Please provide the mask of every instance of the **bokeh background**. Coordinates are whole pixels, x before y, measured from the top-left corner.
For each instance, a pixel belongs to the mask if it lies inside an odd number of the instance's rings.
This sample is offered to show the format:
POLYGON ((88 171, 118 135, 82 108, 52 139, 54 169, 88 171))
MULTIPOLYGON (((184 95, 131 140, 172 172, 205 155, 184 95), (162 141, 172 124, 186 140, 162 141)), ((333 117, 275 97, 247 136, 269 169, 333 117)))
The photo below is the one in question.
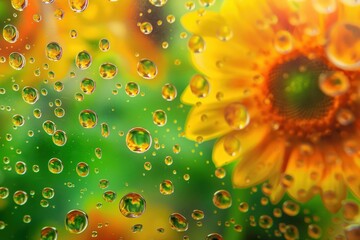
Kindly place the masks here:
POLYGON ((0 239, 40 239, 41 229, 46 226, 56 227, 59 239, 101 239, 110 240, 155 239, 205 239, 210 233, 218 233, 226 240, 241 239, 346 239, 345 222, 355 216, 358 201, 349 194, 346 207, 335 214, 329 213, 322 204, 319 195, 304 204, 298 203, 286 196, 278 205, 272 205, 264 193, 261 185, 248 189, 233 189, 231 181, 232 164, 217 170, 212 162, 211 153, 214 142, 194 142, 186 139, 183 133, 189 106, 181 102, 181 94, 187 86, 192 76, 197 73, 190 60, 187 45, 189 35, 181 25, 181 17, 189 11, 218 11, 223 1, 218 0, 170 0, 161 7, 156 7, 147 0, 91 0, 83 12, 72 11, 67 0, 28 0, 26 7, 21 12, 12 7, 22 1, 0 0, 1 30, 9 23, 18 29, 18 38, 13 44, 0 37, 0 187, 8 189, 9 195, 2 195, 0 202, 0 239), (119 203, 124 194, 135 192, 143 195, 147 205, 144 214, 138 218, 126 218, 119 212, 119 203), (132 127, 143 127, 150 132, 153 140, 151 148, 143 154, 131 152, 126 145, 126 134, 132 127), (82 234, 73 234, 65 229, 66 214, 72 209, 80 209, 88 214, 89 224, 82 234), (43 130, 43 123, 48 120, 53 121, 57 128, 66 132, 68 142, 63 146, 55 145, 50 135, 43 130), (145 58, 156 63, 158 74, 152 79, 144 79, 137 72, 138 61, 145 58), (223 210, 213 204, 213 194, 219 190, 227 190, 232 196, 232 206, 223 210), (97 113, 98 122, 95 128, 83 128, 79 121, 79 113, 85 109, 90 109, 97 113), (179 232, 170 228, 169 217, 171 213, 180 213, 186 217, 189 226, 187 231, 179 232), (108 62, 115 64, 119 70, 114 79, 103 79, 99 74, 100 65, 108 62), (49 42, 56 42, 63 48, 60 61, 52 61, 47 58, 46 47, 49 42), (92 56, 91 66, 84 70, 76 68, 75 56, 84 49, 92 56), (27 104, 22 97, 22 90, 26 85, 35 88, 39 91, 39 100, 34 104, 27 104), (20 52, 27 61, 19 71, 9 65, 9 55, 13 52, 20 52), (168 83, 173 84, 178 92, 176 98, 169 102, 163 98, 162 87, 168 83), (60 158, 65 168, 60 174, 53 174, 48 169, 48 161, 52 158, 60 158), (89 78, 97 83, 93 94, 85 94, 80 86, 83 78, 89 78), (153 123, 153 113, 161 108, 167 115, 167 123, 160 127, 153 123), (162 195, 159 190, 159 184, 164 180, 171 180, 175 191, 169 195, 162 195), (14 203, 13 194, 21 189, 27 193, 28 199, 24 205, 14 203), (127 82, 135 82, 141 90, 135 98, 126 92, 127 82), (89 174, 84 178, 75 171, 79 161, 89 165, 89 174), (42 192, 45 187, 53 188, 55 193, 52 199, 45 199, 42 192), (110 190, 116 193, 114 202, 107 202, 103 197, 103 193, 110 190), (16 113, 24 117, 24 126, 14 126, 13 117, 16 113), (100 39, 107 39, 111 45, 108 51, 102 51, 99 47, 100 39), (205 218, 198 220, 193 219, 192 212, 197 209, 204 211, 205 218), (100 188, 99 183, 103 178, 109 182, 107 189, 100 188), (16 164, 20 161, 26 164, 26 172, 22 172, 16 164), (107 123, 109 136, 103 132, 101 123, 107 123), (134 232, 134 224, 142 224, 142 231, 134 232), (165 162, 167 155, 173 159, 173 163, 165 162), (41 111, 41 116, 35 116, 34 111, 41 111), (143 164, 147 162, 151 163, 151 169, 143 164))

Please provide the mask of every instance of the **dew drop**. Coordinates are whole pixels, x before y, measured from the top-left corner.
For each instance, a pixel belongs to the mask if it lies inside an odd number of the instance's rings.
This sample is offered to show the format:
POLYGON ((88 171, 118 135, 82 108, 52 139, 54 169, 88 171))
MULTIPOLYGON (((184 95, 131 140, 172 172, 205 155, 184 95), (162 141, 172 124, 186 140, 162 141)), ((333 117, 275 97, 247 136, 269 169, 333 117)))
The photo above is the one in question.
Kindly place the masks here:
POLYGON ((28 198, 28 194, 25 191, 20 190, 16 191, 13 195, 13 198, 14 202, 18 205, 23 205, 27 202, 28 198))
POLYGON ((38 101, 39 97, 39 94, 37 89, 27 86, 22 89, 22 97, 25 102, 29 104, 34 104, 38 101))
POLYGON ((54 122, 50 120, 46 120, 46 122, 45 120, 42 126, 44 131, 49 135, 53 135, 56 130, 56 126, 54 122))
POLYGON ((157 7, 161 7, 165 5, 167 2, 167 0, 149 0, 149 2, 153 5, 157 7))
POLYGON ((14 116, 13 114, 12 121, 13 125, 17 127, 23 126, 25 122, 25 120, 23 116, 19 114, 15 114, 14 116))
POLYGON ((0 199, 6 199, 9 195, 9 189, 5 187, 0 187, 0 199))
POLYGON ((337 71, 336 72, 332 72, 320 74, 319 79, 319 86, 322 92, 327 95, 331 97, 334 97, 339 96, 344 94, 348 91, 350 87, 350 83, 348 78, 343 72, 337 71))
POLYGON ((172 213, 169 217, 169 219, 170 227, 174 230, 178 232, 182 232, 187 231, 188 227, 188 222, 186 218, 182 215, 179 213, 172 213))
POLYGON ((140 31, 144 34, 148 35, 149 34, 153 31, 153 27, 151 23, 147 22, 144 22, 139 25, 140 29, 140 31))
POLYGON ((18 70, 22 70, 25 65, 26 61, 24 56, 20 53, 16 52, 11 52, 9 56, 9 64, 13 69, 18 70))
POLYGON ((45 187, 42 191, 42 196, 46 199, 52 199, 54 197, 55 193, 54 189, 49 187, 45 187))
POLYGON ((336 118, 337 122, 341 124, 343 126, 347 126, 351 124, 355 121, 355 117, 353 113, 353 112, 348 109, 342 108, 340 108, 336 114, 336 118))
POLYGON ((69 0, 69 5, 72 11, 79 13, 84 11, 88 6, 89 2, 89 0, 69 0))
POLYGON ((27 169, 27 167, 25 163, 21 161, 17 161, 19 162, 16 162, 15 167, 15 172, 20 175, 24 175, 26 173, 27 169))
POLYGON ((205 42, 203 38, 201 36, 197 35, 192 35, 189 40, 188 42, 188 46, 190 50, 194 53, 200 53, 204 51, 205 49, 205 42))
POLYGON ((120 201, 119 206, 120 212, 121 212, 123 216, 130 218, 136 218, 141 216, 144 212, 146 208, 146 202, 144 198, 139 194, 135 193, 127 193, 120 201))
POLYGON ((156 64, 152 61, 148 59, 143 59, 139 61, 137 65, 137 71, 139 75, 145 79, 151 79, 155 78, 158 72, 156 64))
POLYGON ((322 230, 318 225, 314 224, 310 224, 308 227, 307 231, 310 238, 311 237, 313 239, 320 239, 320 238, 322 234, 322 230))
POLYGON ((158 126, 164 126, 167 122, 167 116, 165 112, 166 111, 160 110, 156 110, 153 114, 153 123, 158 126))
POLYGON ((109 190, 109 191, 104 192, 103 195, 103 199, 107 202, 111 203, 112 202, 116 199, 117 195, 114 191, 109 190))
POLYGON ((63 164, 61 160, 57 158, 51 158, 48 163, 48 169, 51 173, 56 174, 60 174, 63 170, 63 164))
POLYGON ((288 215, 289 216, 294 216, 298 215, 298 214, 300 210, 300 206, 296 203, 294 201, 288 200, 284 202, 282 208, 284 213, 288 215))
POLYGON ((56 228, 47 226, 43 228, 42 227, 40 234, 40 240, 57 240, 58 234, 58 232, 56 228))
POLYGON ((248 125, 250 121, 250 117, 246 107, 244 106, 240 103, 230 103, 224 110, 224 117, 229 126, 235 129, 243 129, 248 125))
POLYGON ((96 86, 96 82, 93 80, 89 78, 85 78, 81 81, 80 88, 83 92, 83 93, 88 94, 92 94, 95 90, 96 86))
POLYGON ((108 39, 102 38, 104 39, 100 39, 99 44, 99 49, 104 52, 108 51, 110 48, 110 43, 108 39))
POLYGON ((175 86, 169 83, 165 84, 162 88, 162 96, 165 100, 169 101, 173 101, 177 96, 177 90, 175 86))
POLYGON ((92 62, 92 58, 90 54, 86 51, 82 51, 78 53, 75 59, 75 63, 78 68, 82 70, 89 68, 92 62))
POLYGON ((209 93, 210 89, 210 85, 208 81, 205 76, 198 74, 197 74, 193 76, 190 81, 190 87, 191 91, 195 96, 199 98, 203 98, 207 96, 209 93))
POLYGON ((79 162, 76 167, 76 174, 77 172, 78 176, 83 177, 87 177, 89 175, 90 169, 88 164, 84 162, 79 162))
POLYGON ((286 240, 295 240, 299 239, 299 232, 296 226, 292 225, 286 225, 285 229, 284 236, 286 240))
POLYGON ((174 187, 173 183, 169 180, 165 180, 161 183, 160 184, 160 193, 164 195, 169 195, 173 193, 174 191, 174 187))
POLYGON ((104 63, 100 65, 99 72, 100 76, 104 79, 113 79, 117 74, 118 70, 117 66, 111 63, 104 63))
POLYGON ((293 50, 293 39, 292 34, 287 31, 283 30, 276 32, 274 43, 275 50, 282 54, 288 53, 293 50))
POLYGON ((56 42, 50 42, 46 47, 46 55, 49 60, 53 61, 57 61, 61 59, 62 55, 62 47, 56 42))
POLYGON ((97 125, 98 119, 97 115, 94 111, 87 109, 86 110, 82 110, 79 115, 79 121, 82 127, 87 128, 93 128, 97 125))
POLYGON ((270 216, 266 215, 262 215, 261 217, 260 215, 259 222, 259 226, 264 229, 270 229, 273 225, 273 220, 270 216))
POLYGON ((28 5, 28 0, 11 0, 11 4, 14 9, 19 11, 23 11, 28 5))
POLYGON ((197 221, 202 220, 205 216, 204 212, 201 210, 196 209, 194 210, 193 211, 191 215, 193 219, 197 221))
POLYGON ((228 191, 224 190, 219 190, 215 192, 213 196, 213 204, 220 209, 226 209, 231 207, 232 203, 232 199, 231 195, 228 191))
POLYGON ((106 138, 110 135, 110 131, 109 127, 107 123, 102 123, 101 126, 101 135, 105 138, 106 138))
POLYGON ((220 234, 216 233, 211 233, 207 235, 205 239, 206 240, 224 240, 222 236, 220 234))
POLYGON ((80 210, 72 210, 68 212, 65 219, 65 227, 68 232, 75 234, 79 234, 83 232, 87 228, 88 224, 88 217, 86 213, 80 210))
POLYGON ((226 135, 224 139, 223 146, 226 153, 230 156, 235 156, 239 154, 241 149, 241 145, 239 139, 232 135, 226 135))
POLYGON ((52 140, 55 145, 60 146, 64 146, 66 144, 67 140, 67 136, 65 132, 61 130, 56 130, 52 136, 52 140))
POLYGON ((14 43, 18 40, 19 34, 18 30, 17 29, 14 25, 10 24, 8 24, 3 27, 3 37, 6 41, 10 43, 14 43))
POLYGON ((151 135, 149 131, 143 128, 139 127, 136 127, 129 130, 126 136, 126 144, 129 149, 133 152, 138 153, 143 153, 147 151, 150 147, 152 143, 152 140, 151 135))
POLYGON ((137 96, 139 94, 140 90, 140 89, 139 85, 135 82, 128 82, 125 87, 125 91, 128 96, 133 97, 137 96))
POLYGON ((226 175, 226 170, 223 168, 217 168, 215 171, 215 176, 220 179, 223 179, 226 175))

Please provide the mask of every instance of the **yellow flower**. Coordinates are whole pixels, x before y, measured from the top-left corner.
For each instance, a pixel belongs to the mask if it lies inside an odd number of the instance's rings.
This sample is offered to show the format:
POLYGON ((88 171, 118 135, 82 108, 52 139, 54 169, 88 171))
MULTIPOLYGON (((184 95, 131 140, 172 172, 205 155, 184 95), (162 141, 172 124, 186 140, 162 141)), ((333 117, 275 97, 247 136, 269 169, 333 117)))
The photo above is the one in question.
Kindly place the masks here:
POLYGON ((182 20, 186 29, 193 34, 189 40, 189 46, 194 64, 202 74, 194 76, 182 97, 183 102, 195 105, 189 114, 185 132, 187 138, 199 141, 218 138, 213 150, 213 160, 217 168, 237 160, 232 179, 235 187, 247 187, 268 181, 263 186, 264 193, 268 194, 273 202, 278 202, 286 192, 300 202, 305 202, 317 194, 321 194, 325 206, 331 211, 337 211, 340 207, 348 186, 356 196, 360 198, 360 154, 359 150, 360 138, 359 130, 360 124, 359 114, 360 86, 360 3, 355 0, 225 0, 220 13, 201 10, 185 15, 182 20))

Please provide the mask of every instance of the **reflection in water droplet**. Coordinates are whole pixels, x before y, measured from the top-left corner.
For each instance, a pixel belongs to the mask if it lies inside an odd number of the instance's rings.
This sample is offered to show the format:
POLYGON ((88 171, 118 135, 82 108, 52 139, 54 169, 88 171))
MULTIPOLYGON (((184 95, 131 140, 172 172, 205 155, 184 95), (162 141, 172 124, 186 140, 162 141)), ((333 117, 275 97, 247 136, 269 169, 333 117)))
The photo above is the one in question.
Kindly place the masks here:
POLYGON ((75 63, 78 68, 82 70, 89 68, 92 62, 92 58, 90 54, 86 51, 82 51, 78 53, 75 59, 75 63))
POLYGON ((262 215, 261 217, 260 215, 259 222, 259 226, 262 228, 266 229, 270 229, 273 225, 273 220, 270 216, 266 215, 262 215))
POLYGON ((277 51, 282 54, 288 53, 293 50, 293 39, 292 35, 288 31, 282 30, 277 32, 275 37, 274 46, 277 51))
POLYGON ((49 135, 53 135, 56 130, 56 126, 54 122, 50 120, 45 120, 47 121, 44 121, 43 125, 42 125, 45 132, 49 135))
POLYGON ((182 232, 187 231, 188 227, 188 222, 186 218, 182 215, 179 213, 172 213, 169 218, 170 227, 174 230, 178 232, 182 232))
POLYGON ((114 201, 116 199, 117 195, 114 191, 107 191, 103 193, 103 198, 106 202, 110 202, 110 203, 114 201))
POLYGON ((126 144, 129 149, 134 152, 139 153, 143 153, 147 151, 150 147, 152 143, 152 139, 150 133, 150 132, 143 128, 139 127, 135 127, 128 131, 127 135, 126 136, 126 144))
POLYGON ((299 239, 299 232, 296 226, 292 225, 286 225, 285 229, 284 236, 286 240, 295 240, 299 239))
POLYGON ((198 74, 197 74, 193 76, 190 81, 190 87, 191 91, 195 96, 199 98, 203 98, 207 96, 210 90, 210 86, 208 81, 205 76, 198 74))
POLYGON ((189 40, 188 42, 188 46, 190 50, 194 53, 200 53, 204 51, 205 49, 205 42, 203 38, 201 36, 197 35, 192 35, 189 40))
POLYGON ((165 5, 167 2, 167 0, 149 0, 149 2, 153 5, 157 7, 161 7, 165 5))
POLYGON ((161 183, 160 184, 160 193, 164 195, 169 195, 173 193, 174 191, 174 187, 173 183, 169 180, 165 180, 161 183))
POLYGON ((101 179, 99 182, 99 187, 102 189, 106 189, 109 185, 109 181, 106 179, 101 179))
POLYGON ((250 117, 246 107, 244 106, 240 103, 230 103, 224 110, 224 117, 229 126, 235 129, 243 129, 248 125, 250 121, 250 117))
POLYGON ((42 227, 40 234, 40 240, 57 240, 58 234, 58 232, 56 228, 47 226, 43 228, 42 227))
POLYGON ((28 198, 28 196, 26 192, 21 190, 19 190, 14 193, 13 198, 14 202, 18 205, 23 205, 27 202, 28 198))
POLYGON ((322 234, 322 230, 318 225, 314 224, 310 224, 308 227, 308 231, 307 231, 309 236, 314 239, 320 239, 320 238, 322 234))
POLYGON ((351 124, 355 121, 355 117, 353 113, 353 112, 348 109, 342 108, 340 108, 336 114, 336 118, 337 122, 341 124, 342 126, 346 126, 351 124))
POLYGON ((14 9, 19 11, 23 11, 28 5, 28 0, 11 0, 11 4, 14 9))
POLYGON ((220 179, 223 179, 226 175, 226 170, 223 168, 217 168, 215 171, 215 176, 220 179))
POLYGON ((175 86, 169 83, 165 84, 162 88, 162 96, 165 100, 169 101, 173 101, 177 96, 177 90, 175 86))
POLYGON ((223 240, 223 238, 220 234, 216 233, 210 233, 212 234, 207 235, 205 240, 223 240))
POLYGON ((197 220, 202 220, 205 216, 204 212, 202 210, 198 210, 197 209, 193 210, 193 211, 191 215, 193 219, 199 221, 197 220))
POLYGON ((29 104, 33 104, 36 103, 39 98, 39 94, 37 90, 37 89, 27 86, 22 89, 22 97, 25 102, 29 104))
POLYGON ((100 39, 99 44, 99 49, 104 52, 108 51, 110 48, 110 44, 109 40, 108 40, 104 38, 105 39, 100 39))
POLYGON ((153 31, 153 27, 151 23, 147 22, 142 22, 144 23, 141 23, 139 27, 140 27, 140 31, 145 34, 149 34, 153 31))
POLYGON ((58 146, 62 146, 66 144, 67 140, 67 137, 65 132, 61 130, 56 130, 52 136, 53 143, 58 146))
POLYGON ((228 155, 229 154, 231 156, 235 156, 239 154, 241 149, 241 145, 239 139, 235 136, 230 134, 225 136, 223 144, 224 149, 228 155))
POLYGON ((16 162, 15 166, 15 170, 17 174, 22 175, 26 173, 27 169, 26 164, 24 162, 20 161, 19 161, 17 162, 16 162))
POLYGON ((144 212, 146 208, 146 202, 144 198, 139 194, 135 193, 127 193, 121 200, 119 204, 119 209, 123 216, 130 218, 136 218, 141 216, 144 212))
POLYGON ((83 126, 85 128, 94 128, 97 124, 98 119, 97 115, 94 111, 87 109, 82 111, 81 111, 79 115, 79 121, 82 127, 83 126))
POLYGON ((79 13, 84 11, 88 6, 89 2, 89 0, 69 0, 69 5, 72 11, 77 12, 79 13))
POLYGON ((132 226, 131 229, 133 233, 141 232, 143 228, 143 225, 141 224, 136 224, 132 226))
POLYGON ((76 172, 80 177, 84 177, 88 176, 90 170, 88 164, 84 162, 79 162, 76 167, 76 172))
POLYGON ((140 90, 140 89, 139 85, 135 82, 128 82, 125 87, 125 91, 128 96, 133 97, 137 96, 139 94, 140 90))
POLYGON ((299 213, 300 209, 300 206, 296 203, 294 201, 288 200, 284 202, 282 208, 284 213, 288 215, 289 216, 295 216, 299 213))
POLYGON ((167 121, 167 117, 166 113, 162 110, 156 110, 153 114, 153 120, 154 124, 156 124, 158 126, 163 126, 165 125, 167 121))
POLYGON ((331 72, 320 74, 319 79, 319 86, 322 92, 327 95, 331 97, 334 97, 342 95, 346 93, 350 87, 350 82, 348 78, 343 72, 337 71, 335 72, 331 72))
POLYGON ((12 52, 9 56, 9 64, 13 69, 18 70, 22 70, 25 65, 26 61, 24 56, 20 53, 16 52, 12 52))
POLYGON ((24 125, 25 121, 24 117, 22 115, 16 114, 12 117, 12 121, 13 125, 19 127, 24 125))
POLYGON ((49 60, 53 61, 57 61, 61 59, 62 55, 62 47, 56 42, 52 42, 48 44, 46 48, 46 55, 49 60))
POLYGON ((89 78, 85 78, 81 81, 80 88, 85 94, 92 94, 95 90, 96 86, 96 82, 93 80, 89 78))
POLYGON ((110 129, 107 123, 102 123, 101 126, 101 135, 105 138, 107 138, 110 134, 110 129))
POLYGON ((54 189, 49 187, 45 187, 42 191, 42 196, 46 199, 52 199, 54 197, 55 193, 54 189))
POLYGON ((232 203, 232 199, 231 195, 228 191, 224 190, 219 190, 215 192, 213 196, 213 201, 214 205, 220 209, 226 209, 231 207, 232 203))
POLYGON ((137 71, 139 75, 145 79, 152 79, 156 77, 157 73, 157 68, 156 64, 152 61, 148 59, 143 59, 139 61, 137 65, 137 71))
POLYGON ((87 228, 88 224, 88 217, 86 213, 80 210, 72 210, 68 212, 65 219, 65 227, 68 232, 75 234, 79 234, 81 233, 87 228))
POLYGON ((104 79, 112 79, 116 76, 118 71, 117 66, 111 63, 104 63, 100 66, 99 70, 100 76, 104 79))
POLYGON ((7 42, 11 43, 15 43, 17 40, 19 36, 19 33, 17 29, 14 25, 10 24, 8 24, 3 27, 3 37, 7 42))
POLYGON ((0 199, 6 199, 8 197, 9 193, 9 189, 5 187, 0 187, 0 199))
POLYGON ((60 174, 63 170, 63 164, 61 160, 57 158, 51 158, 48 163, 48 169, 51 173, 56 174, 60 174))

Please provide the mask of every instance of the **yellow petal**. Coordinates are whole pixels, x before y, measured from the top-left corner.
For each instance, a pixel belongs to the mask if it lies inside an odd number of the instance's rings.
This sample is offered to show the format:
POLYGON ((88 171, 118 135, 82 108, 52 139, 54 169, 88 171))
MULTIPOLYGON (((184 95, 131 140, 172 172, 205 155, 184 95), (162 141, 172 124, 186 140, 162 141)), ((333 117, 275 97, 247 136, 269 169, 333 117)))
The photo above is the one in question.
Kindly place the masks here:
POLYGON ((203 137, 203 140, 207 140, 218 137, 232 131, 232 128, 229 126, 224 117, 224 108, 227 106, 221 103, 216 104, 206 105, 204 104, 199 106, 195 106, 190 112, 186 124, 185 131, 185 135, 188 139, 195 140, 199 137, 203 137))
POLYGON ((314 194, 314 190, 320 182, 322 175, 324 167, 323 158, 319 150, 310 145, 306 144, 298 144, 292 151, 289 157, 288 162, 286 166, 285 174, 291 176, 294 182, 288 187, 288 192, 292 197, 301 202, 305 202, 309 200, 314 194))
POLYGON ((228 164, 237 159, 242 159, 242 155, 247 155, 251 151, 258 147, 266 138, 270 131, 268 125, 264 124, 257 126, 253 125, 250 121, 250 125, 244 129, 239 131, 233 131, 219 139, 215 144, 213 150, 212 156, 215 166, 220 167, 224 165, 228 164), (232 151, 226 148, 227 141, 235 141, 235 149, 237 144, 239 144, 239 151, 232 151))
POLYGON ((247 187, 255 185, 264 181, 269 177, 277 164, 282 163, 284 155, 285 149, 285 143, 284 139, 274 139, 267 144, 263 151, 260 149, 249 156, 244 156, 244 159, 241 160, 235 168, 233 174, 232 181, 235 187, 247 187))

